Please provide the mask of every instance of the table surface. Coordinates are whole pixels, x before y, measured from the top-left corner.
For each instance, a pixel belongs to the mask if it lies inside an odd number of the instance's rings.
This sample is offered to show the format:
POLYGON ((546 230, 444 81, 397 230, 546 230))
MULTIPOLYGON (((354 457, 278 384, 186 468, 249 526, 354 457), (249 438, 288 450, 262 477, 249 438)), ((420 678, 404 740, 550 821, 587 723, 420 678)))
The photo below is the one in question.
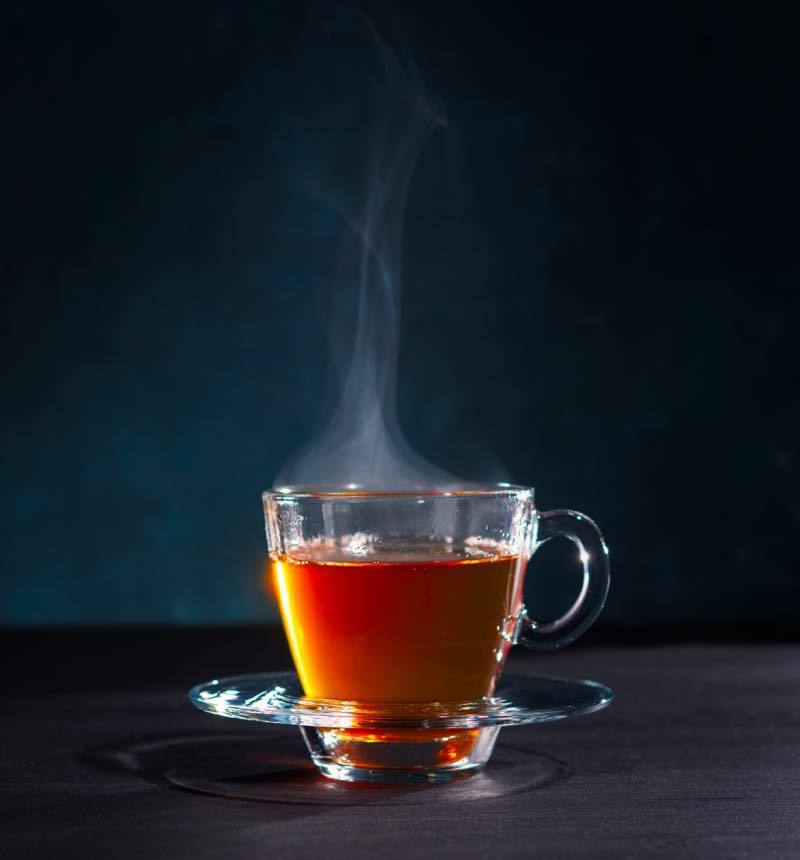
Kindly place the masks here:
POLYGON ((646 647, 580 646, 552 655, 512 654, 509 671, 596 679, 614 687, 615 701, 603 712, 561 722, 503 730, 494 761, 483 775, 450 785, 405 789, 337 785, 323 780, 310 769, 297 731, 211 717, 193 709, 184 694, 191 683, 226 674, 287 667, 289 658, 277 632, 222 631, 109 633, 3 632, 0 641, 9 660, 0 721, 3 814, 0 818, 0 854, 5 858, 69 857, 286 858, 404 858, 425 856, 591 858, 659 857, 796 858, 800 855, 800 645, 673 645, 646 647))

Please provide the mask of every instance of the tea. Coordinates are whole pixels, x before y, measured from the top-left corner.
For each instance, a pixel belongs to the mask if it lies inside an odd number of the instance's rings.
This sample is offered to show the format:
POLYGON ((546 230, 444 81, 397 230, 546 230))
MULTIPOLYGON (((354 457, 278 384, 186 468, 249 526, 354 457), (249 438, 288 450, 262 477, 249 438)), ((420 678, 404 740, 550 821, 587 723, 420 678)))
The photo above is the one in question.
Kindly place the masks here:
POLYGON ((306 696, 368 702, 401 702, 468 701, 491 695, 512 641, 521 604, 521 589, 524 566, 516 556, 484 553, 470 548, 470 555, 453 553, 452 547, 426 548, 420 551, 380 553, 375 560, 335 559, 330 551, 304 550, 302 554, 273 560, 273 576, 287 638, 306 696))

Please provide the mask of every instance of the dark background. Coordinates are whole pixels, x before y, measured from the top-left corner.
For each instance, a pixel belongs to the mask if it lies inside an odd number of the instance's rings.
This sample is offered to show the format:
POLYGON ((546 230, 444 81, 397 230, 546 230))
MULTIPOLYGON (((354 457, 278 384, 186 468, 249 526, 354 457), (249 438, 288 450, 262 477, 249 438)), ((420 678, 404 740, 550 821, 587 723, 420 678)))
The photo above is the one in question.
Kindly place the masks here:
MULTIPOLYGON (((611 547, 614 579, 605 624, 731 625, 742 630, 791 625, 797 616, 800 521, 798 446, 797 78, 793 29, 761 8, 741 12, 714 4, 530 4, 403 3, 396 14, 428 83, 448 110, 449 126, 433 135, 418 164, 407 211, 399 415, 411 442, 427 457, 469 478, 500 462, 512 480, 536 485, 540 507, 574 506, 597 518, 611 547)), ((3 442, 0 620, 8 624, 229 623, 270 616, 259 585, 265 549, 259 494, 316 424, 324 391, 331 273, 342 225, 312 191, 326 176, 357 189, 364 134, 349 107, 361 98, 352 42, 325 33, 324 16, 280 3, 11 3, 4 4, 0 26, 1 87, 3 442)), ((574 585, 563 552, 547 546, 536 570, 563 578, 564 588, 531 581, 534 597, 554 611, 574 585)))

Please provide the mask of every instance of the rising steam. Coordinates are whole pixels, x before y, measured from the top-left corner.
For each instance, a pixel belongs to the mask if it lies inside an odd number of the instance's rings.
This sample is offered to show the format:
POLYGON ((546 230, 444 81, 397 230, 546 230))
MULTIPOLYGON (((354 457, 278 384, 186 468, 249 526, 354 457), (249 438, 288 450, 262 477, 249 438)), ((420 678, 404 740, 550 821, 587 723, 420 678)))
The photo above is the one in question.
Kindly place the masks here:
POLYGON ((360 18, 360 25, 368 34, 368 43, 380 67, 380 79, 369 146, 370 158, 362 208, 356 214, 340 210, 348 229, 348 246, 336 291, 343 296, 357 284, 357 303, 348 320, 339 320, 334 329, 334 360, 338 373, 338 399, 321 434, 285 467, 276 480, 276 485, 354 485, 371 488, 404 488, 453 484, 453 478, 415 453, 406 442, 397 423, 396 388, 401 287, 403 219, 411 177, 420 152, 427 138, 438 127, 446 125, 446 118, 427 95, 411 63, 392 52, 367 20, 360 18))

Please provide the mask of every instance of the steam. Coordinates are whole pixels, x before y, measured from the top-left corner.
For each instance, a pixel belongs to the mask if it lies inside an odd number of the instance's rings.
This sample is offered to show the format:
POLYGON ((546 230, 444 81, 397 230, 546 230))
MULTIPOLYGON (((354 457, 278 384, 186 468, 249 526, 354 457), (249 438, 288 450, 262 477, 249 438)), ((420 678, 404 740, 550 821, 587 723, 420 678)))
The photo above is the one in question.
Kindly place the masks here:
POLYGON ((407 55, 403 61, 392 52, 368 20, 359 16, 360 27, 367 32, 368 42, 381 68, 370 140, 366 187, 360 211, 351 213, 338 208, 348 227, 348 241, 334 299, 346 307, 346 297, 357 285, 357 299, 336 322, 333 333, 333 356, 337 374, 338 399, 321 434, 289 463, 276 478, 276 485, 353 485, 370 488, 404 488, 452 485, 455 480, 413 451, 404 438, 397 421, 396 398, 404 213, 412 174, 423 145, 434 130, 447 124, 445 117, 426 92, 407 55))

